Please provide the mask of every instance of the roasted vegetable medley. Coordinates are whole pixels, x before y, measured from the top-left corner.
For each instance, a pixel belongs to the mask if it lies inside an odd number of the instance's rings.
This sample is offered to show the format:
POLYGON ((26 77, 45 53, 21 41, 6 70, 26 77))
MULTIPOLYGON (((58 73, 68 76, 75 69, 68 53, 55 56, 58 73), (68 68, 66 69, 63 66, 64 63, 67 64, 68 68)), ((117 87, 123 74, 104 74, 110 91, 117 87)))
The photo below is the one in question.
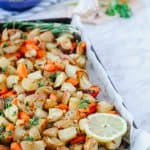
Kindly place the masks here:
POLYGON ((126 131, 126 123, 122 117, 120 117, 114 106, 106 101, 97 99, 96 98, 101 91, 99 86, 92 84, 89 80, 87 72, 85 68, 86 60, 86 42, 76 40, 72 33, 63 33, 56 36, 50 30, 46 31, 42 31, 38 28, 28 31, 24 31, 17 29, 9 29, 5 28, 1 34, 0 49, 0 150, 64 150, 98 150, 99 146, 104 147, 107 149, 115 149, 120 146, 122 137, 126 131), (102 122, 106 125, 101 126, 102 122), (94 118, 95 121, 90 121, 94 118))

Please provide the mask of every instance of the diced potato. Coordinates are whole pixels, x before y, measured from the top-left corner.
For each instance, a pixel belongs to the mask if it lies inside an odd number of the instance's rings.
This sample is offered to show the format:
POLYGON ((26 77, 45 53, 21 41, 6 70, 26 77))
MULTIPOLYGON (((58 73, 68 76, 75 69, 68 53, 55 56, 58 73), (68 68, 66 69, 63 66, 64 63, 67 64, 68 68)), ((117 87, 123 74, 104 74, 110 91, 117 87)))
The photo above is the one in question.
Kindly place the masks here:
POLYGON ((11 75, 7 77, 7 86, 8 88, 12 88, 14 85, 18 83, 19 77, 16 75, 11 75))
POLYGON ((39 131, 37 127, 32 127, 29 131, 29 136, 33 137, 34 140, 40 140, 41 138, 40 132, 39 131))
POLYGON ((60 119, 61 119, 61 118, 63 115, 63 111, 61 109, 57 108, 50 108, 49 110, 48 121, 51 122, 56 121, 60 119))
POLYGON ((44 137, 45 136, 52 137, 57 137, 58 131, 59 130, 55 127, 47 129, 43 132, 44 137))
POLYGON ((11 62, 9 61, 11 60, 4 58, 6 57, 1 57, 0 60, 0 67, 3 68, 9 66, 11 62))
POLYGON ((22 81, 22 86, 24 90, 29 91, 33 91, 37 89, 38 85, 37 81, 34 80, 29 78, 24 78, 22 81))
MULTIPOLYGON (((70 146, 70 150, 83 150, 83 145, 81 144, 75 144, 70 146)), ((90 150, 90 149, 89 148, 89 150, 90 150)))
POLYGON ((39 118, 46 118, 48 114, 46 114, 48 113, 40 108, 37 108, 35 112, 35 116, 39 118))
POLYGON ((65 35, 62 35, 56 39, 58 44, 64 49, 66 50, 70 50, 72 47, 72 43, 70 39, 70 38, 65 35))
POLYGON ((70 149, 64 146, 62 147, 58 147, 57 150, 70 150, 70 149))
POLYGON ((56 88, 61 86, 67 77, 66 76, 64 72, 60 72, 57 76, 55 81, 54 86, 56 88))
POLYGON ((2 33, 1 39, 3 40, 1 41, 7 41, 9 39, 8 32, 7 28, 5 28, 2 33))
POLYGON ((32 49, 25 52, 25 57, 29 58, 34 57, 36 57, 37 53, 38 52, 34 49, 32 49))
POLYGON ((112 110, 114 109, 112 108, 114 108, 112 104, 111 104, 106 101, 100 101, 97 106, 97 112, 104 113, 106 113, 112 110))
POLYGON ((69 110, 76 110, 77 109, 80 102, 80 99, 75 97, 71 97, 69 101, 69 110))
POLYGON ((37 69, 42 69, 44 66, 46 62, 46 59, 36 59, 35 62, 34 67, 37 69))
POLYGON ((54 126, 58 128, 58 129, 62 129, 67 128, 74 125, 73 120, 67 119, 62 119, 64 120, 60 120, 54 123, 54 126))
POLYGON ((50 51, 58 46, 54 43, 50 43, 50 42, 46 44, 46 48, 49 52, 50 51))
POLYGON ((64 143, 57 138, 55 137, 50 138, 48 137, 44 137, 44 142, 46 143, 47 147, 47 148, 52 149, 52 150, 65 145, 64 144, 64 143))
POLYGON ((12 75, 16 75, 17 73, 17 71, 15 67, 10 65, 10 66, 7 67, 7 74, 12 75))
POLYGON ((13 86, 13 90, 18 94, 20 94, 24 92, 24 90, 21 85, 18 84, 13 86))
POLYGON ((44 141, 40 140, 42 141, 23 141, 20 143, 21 145, 22 150, 45 150, 46 144, 45 145, 44 141))
POLYGON ((39 122, 37 126, 35 127, 38 127, 39 131, 42 132, 43 132, 43 130, 47 127, 48 121, 47 123, 47 119, 39 119, 39 122))
POLYGON ((76 90, 76 88, 70 83, 64 82, 61 87, 61 91, 66 91, 75 92, 76 90))
POLYGON ((98 150, 98 143, 94 138, 90 138, 85 142, 84 146, 84 150, 98 150))
POLYGON ((87 125, 88 121, 85 117, 84 119, 80 119, 79 124, 80 130, 84 132, 85 130, 85 126, 87 125))
POLYGON ((74 77, 78 69, 77 66, 73 65, 67 63, 65 66, 65 71, 68 77, 74 77))
POLYGON ((16 126, 20 126, 24 124, 25 123, 24 120, 20 119, 19 118, 16 122, 16 126))
POLYGON ((4 125, 7 126, 8 122, 9 124, 8 119, 7 121, 4 117, 0 116, 0 125, 4 125))
POLYGON ((57 101, 49 99, 46 99, 45 103, 44 104, 44 109, 47 109, 55 107, 57 105, 57 101))
POLYGON ((27 135, 27 131, 24 129, 22 129, 24 128, 20 126, 16 126, 15 131, 15 135, 14 139, 15 141, 22 140, 23 140, 26 135, 27 135))
POLYGON ((47 54, 47 58, 53 61, 61 62, 61 61, 60 57, 52 53, 48 52, 47 54))
POLYGON ((47 32, 43 32, 40 36, 40 40, 42 40, 44 42, 52 42, 54 40, 54 36, 51 31, 45 31, 47 32))
POLYGON ((31 30, 28 35, 27 38, 30 39, 31 39, 39 35, 40 33, 40 29, 38 28, 31 30))
POLYGON ((7 119, 14 123, 17 121, 18 117, 18 107, 15 105, 13 105, 8 108, 4 110, 4 113, 7 119))
POLYGON ((87 89, 92 86, 91 82, 89 80, 86 76, 81 76, 80 79, 80 88, 84 90, 87 89))
POLYGON ((112 141, 105 144, 106 148, 108 149, 115 150, 120 146, 122 138, 120 137, 112 141))
POLYGON ((71 127, 61 130, 58 131, 58 135, 61 141, 66 142, 67 142, 72 139, 76 137, 77 133, 77 131, 75 127, 71 127))
POLYGON ((5 74, 0 74, 0 83, 4 83, 5 82, 7 78, 5 74))
POLYGON ((17 45, 13 45, 3 48, 3 51, 6 53, 14 53, 18 51, 20 47, 19 43, 18 45, 16 44, 17 45))
POLYGON ((71 96, 71 93, 69 91, 65 91, 63 94, 62 99, 62 103, 67 105, 71 96))
POLYGON ((77 65, 82 68, 84 68, 86 64, 86 60, 85 56, 81 56, 77 58, 76 61, 77 65))
POLYGON ((40 70, 38 71, 33 72, 28 75, 28 78, 35 80, 42 79, 42 74, 40 70))

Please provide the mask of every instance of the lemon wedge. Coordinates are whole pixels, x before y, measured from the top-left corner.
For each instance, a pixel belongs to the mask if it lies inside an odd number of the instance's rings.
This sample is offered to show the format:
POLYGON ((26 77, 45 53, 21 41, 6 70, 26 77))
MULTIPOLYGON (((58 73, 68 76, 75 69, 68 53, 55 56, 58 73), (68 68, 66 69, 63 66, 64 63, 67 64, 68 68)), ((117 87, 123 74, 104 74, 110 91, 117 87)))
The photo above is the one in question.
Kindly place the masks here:
POLYGON ((87 136, 95 138, 97 141, 102 142, 104 143, 109 142, 124 135, 127 131, 127 122, 121 117, 117 115, 112 114, 100 113, 94 113, 96 114, 89 115, 87 118, 87 123, 84 125, 87 136))

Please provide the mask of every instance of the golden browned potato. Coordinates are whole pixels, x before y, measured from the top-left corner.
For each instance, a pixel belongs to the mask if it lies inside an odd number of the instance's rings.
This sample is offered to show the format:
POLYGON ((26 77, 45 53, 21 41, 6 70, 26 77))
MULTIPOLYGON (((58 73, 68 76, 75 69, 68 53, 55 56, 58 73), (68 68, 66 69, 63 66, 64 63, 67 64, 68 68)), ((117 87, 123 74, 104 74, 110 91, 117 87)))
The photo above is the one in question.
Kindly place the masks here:
POLYGON ((30 128, 29 132, 29 136, 33 137, 34 140, 40 140, 41 138, 41 136, 38 128, 37 127, 33 127, 31 128, 30 128))
POLYGON ((61 117, 63 116, 63 111, 61 109, 57 108, 51 108, 49 109, 48 120, 49 122, 53 122, 58 120, 62 118, 61 117))
POLYGON ((67 142, 72 139, 76 137, 77 133, 77 131, 75 127, 68 127, 70 128, 66 128, 58 131, 58 135, 61 141, 66 142, 67 142))
POLYGON ((46 147, 53 150, 54 149, 58 148, 59 147, 64 146, 64 143, 57 138, 55 137, 48 138, 50 137, 45 137, 43 138, 45 143, 46 143, 46 147))
POLYGON ((45 103, 44 104, 44 109, 48 110, 49 108, 53 108, 57 105, 57 101, 56 100, 46 99, 45 103))
POLYGON ((46 118, 48 114, 47 113, 47 112, 40 108, 37 108, 35 111, 35 116, 39 118, 46 118))
POLYGON ((57 137, 58 132, 58 128, 54 127, 52 128, 51 128, 44 130, 43 134, 44 136, 53 137, 57 137))
POLYGON ((67 119, 62 119, 64 120, 60 120, 54 123, 54 126, 58 128, 59 129, 67 128, 74 125, 73 120, 67 119))
POLYGON ((80 99, 76 97, 71 97, 69 101, 69 110, 76 110, 77 109, 79 104, 80 104, 80 99))
POLYGON ((23 141, 20 143, 21 145, 22 150, 45 150, 46 144, 45 145, 44 141, 40 140, 42 141, 23 141))
POLYGON ((51 31, 47 31, 43 33, 40 35, 40 40, 44 42, 52 42, 54 39, 54 37, 51 31))
POLYGON ((37 126, 40 132, 44 132, 43 131, 46 127, 48 123, 47 120, 48 119, 39 119, 38 125, 37 126))
POLYGON ((70 150, 82 150, 83 149, 83 145, 81 144, 75 144, 70 146, 70 150))
POLYGON ((112 108, 114 108, 112 104, 111 104, 106 101, 100 101, 98 104, 97 108, 97 112, 104 113, 106 113, 112 110, 114 109, 112 108))
POLYGON ((18 125, 17 125, 15 129, 15 135, 14 139, 15 141, 22 140, 23 140, 26 135, 27 135, 27 131, 22 127, 18 125))
POLYGON ((87 140, 84 145, 84 150, 98 150, 98 143, 94 138, 91 138, 87 139, 87 140))

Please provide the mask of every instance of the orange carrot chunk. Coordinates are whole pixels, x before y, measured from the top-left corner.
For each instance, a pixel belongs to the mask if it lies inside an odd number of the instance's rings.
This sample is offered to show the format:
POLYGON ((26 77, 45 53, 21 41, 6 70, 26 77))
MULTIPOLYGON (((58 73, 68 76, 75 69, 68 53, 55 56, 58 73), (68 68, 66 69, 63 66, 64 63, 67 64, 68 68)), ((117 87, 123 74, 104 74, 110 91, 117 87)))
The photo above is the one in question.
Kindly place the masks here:
POLYGON ((10 150, 22 150, 22 149, 19 143, 15 142, 13 142, 12 144, 11 142, 10 150))
POLYGON ((71 77, 67 79, 66 82, 68 82, 75 86, 79 84, 79 80, 75 78, 71 78, 71 77))
POLYGON ((15 128, 15 126, 11 123, 9 123, 6 127, 6 131, 14 130, 15 128))
POLYGON ((84 143, 86 138, 85 135, 80 135, 76 137, 70 141, 70 144, 79 144, 84 143))
POLYGON ((57 108, 68 111, 68 109, 69 109, 67 105, 63 104, 60 104, 55 107, 57 108))
POLYGON ((23 112, 19 112, 19 118, 27 122, 28 122, 30 118, 27 113, 23 112))
POLYGON ((17 68, 17 72, 20 77, 23 78, 27 77, 28 73, 28 71, 26 65, 24 63, 20 63, 17 68))

